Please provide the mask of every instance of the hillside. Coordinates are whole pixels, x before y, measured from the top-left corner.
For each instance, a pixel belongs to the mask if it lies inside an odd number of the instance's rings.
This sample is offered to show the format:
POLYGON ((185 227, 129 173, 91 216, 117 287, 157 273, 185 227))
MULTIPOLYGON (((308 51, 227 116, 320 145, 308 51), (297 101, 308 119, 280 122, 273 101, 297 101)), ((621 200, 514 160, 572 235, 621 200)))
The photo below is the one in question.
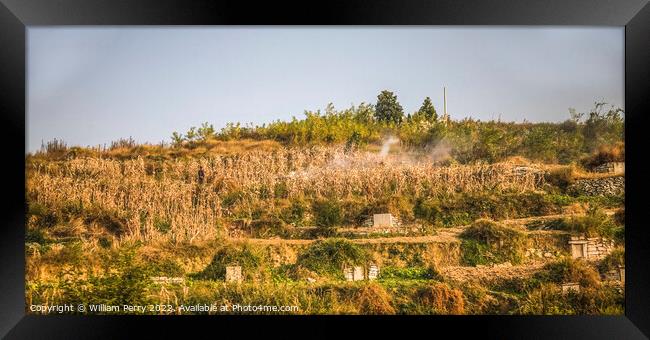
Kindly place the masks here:
POLYGON ((171 145, 140 145, 131 140, 119 140, 109 147, 70 147, 56 140, 26 158, 26 194, 29 208, 26 241, 28 304, 85 303, 164 305, 147 313, 208 313, 185 308, 199 304, 297 305, 299 314, 623 314, 624 278, 611 276, 624 262, 624 173, 593 173, 594 165, 625 160, 618 127, 585 122, 542 124, 463 121, 440 122, 411 117, 399 124, 363 121, 368 106, 342 111, 309 116, 305 119, 246 128, 233 125, 218 133, 207 124, 184 135, 176 134, 171 145), (579 291, 566 292, 565 284, 578 284, 579 291), (357 267, 364 279, 347 281, 358 276, 357 267), (379 222, 390 214, 387 226, 379 222), (594 128, 602 133, 593 139, 594 128))

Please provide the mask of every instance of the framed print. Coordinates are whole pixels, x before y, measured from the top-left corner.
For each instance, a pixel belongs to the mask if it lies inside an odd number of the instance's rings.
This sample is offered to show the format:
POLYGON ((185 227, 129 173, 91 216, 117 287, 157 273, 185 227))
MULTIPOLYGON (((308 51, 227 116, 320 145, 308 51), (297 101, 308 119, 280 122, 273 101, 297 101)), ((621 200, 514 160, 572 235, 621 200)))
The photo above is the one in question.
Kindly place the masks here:
POLYGON ((2 1, 2 107, 8 133, 3 246, 1 332, 9 338, 101 336, 168 335, 171 330, 205 331, 218 336, 255 336, 253 329, 276 335, 304 334, 310 337, 418 333, 426 329, 493 338, 645 338, 649 334, 647 248, 644 221, 643 131, 647 117, 650 6, 645 1, 459 2, 353 2, 304 5, 212 2, 2 1))

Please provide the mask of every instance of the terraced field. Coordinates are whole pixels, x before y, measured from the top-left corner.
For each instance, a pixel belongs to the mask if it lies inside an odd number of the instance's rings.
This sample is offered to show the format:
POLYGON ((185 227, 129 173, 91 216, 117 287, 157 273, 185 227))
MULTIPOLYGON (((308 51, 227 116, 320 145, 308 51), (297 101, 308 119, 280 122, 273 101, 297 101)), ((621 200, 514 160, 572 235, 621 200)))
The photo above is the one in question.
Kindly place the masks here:
MULTIPOLYGON (((29 303, 101 303, 118 300, 123 304, 172 305, 171 309, 151 311, 170 314, 225 313, 185 308, 194 305, 295 305, 294 314, 534 314, 557 313, 600 314, 622 312, 624 289, 614 274, 623 264, 624 196, 571 194, 571 183, 562 180, 571 167, 518 161, 471 165, 434 165, 425 157, 406 156, 399 152, 378 158, 377 153, 329 148, 295 149, 275 146, 270 150, 247 150, 243 153, 180 159, 141 157, 124 159, 84 157, 54 160, 36 157, 27 161, 28 212, 26 294, 29 303), (375 214, 391 214, 392 226, 372 227, 375 214), (562 287, 566 284, 579 284, 580 292, 567 297, 562 287), (583 247, 584 258, 576 258, 576 247, 583 247), (541 308, 550 304, 557 306, 552 312, 541 308), (115 291, 130 292, 116 297, 115 291)), ((596 180, 612 177, 582 172, 581 176, 596 180)))

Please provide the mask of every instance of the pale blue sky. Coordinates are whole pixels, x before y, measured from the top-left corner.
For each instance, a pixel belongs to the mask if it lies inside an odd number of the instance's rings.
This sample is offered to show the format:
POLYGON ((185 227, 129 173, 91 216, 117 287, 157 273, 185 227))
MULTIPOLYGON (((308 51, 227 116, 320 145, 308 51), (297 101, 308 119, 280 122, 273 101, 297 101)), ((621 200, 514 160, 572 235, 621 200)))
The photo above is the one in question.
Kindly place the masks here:
POLYGON ((172 131, 182 132, 207 120, 219 129, 232 121, 260 123, 303 116, 303 110, 323 110, 330 101, 339 110, 361 102, 375 103, 377 94, 385 88, 394 91, 407 113, 418 109, 424 97, 430 96, 438 112, 442 111, 442 87, 448 88, 448 110, 453 119, 470 116, 486 120, 500 118, 509 121, 561 121, 567 119, 569 106, 585 112, 599 99, 624 107, 624 29, 620 27, 342 27, 335 28, 301 27, 236 27, 97 27, 63 28, 33 27, 28 29, 28 86, 27 151, 36 151, 42 142, 60 137, 70 145, 95 145, 130 136, 140 142, 168 141, 172 131))

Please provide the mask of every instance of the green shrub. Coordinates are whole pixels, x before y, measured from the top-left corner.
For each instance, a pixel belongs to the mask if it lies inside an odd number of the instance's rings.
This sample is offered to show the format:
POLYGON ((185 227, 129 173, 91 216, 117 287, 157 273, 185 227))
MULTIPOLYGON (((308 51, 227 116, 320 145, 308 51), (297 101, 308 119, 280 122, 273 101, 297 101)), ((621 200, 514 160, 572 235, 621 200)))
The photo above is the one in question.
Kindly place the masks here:
POLYGON ((579 283, 582 288, 596 288, 600 286, 600 278, 597 272, 584 261, 567 258, 564 258, 557 261, 545 265, 542 270, 533 276, 541 282, 547 282, 559 284, 570 282, 579 283))
POLYGON ((342 270, 345 266, 364 265, 369 259, 369 255, 366 250, 355 244, 345 239, 327 239, 325 240, 317 241, 313 243, 298 257, 297 264, 306 268, 319 274, 338 277, 342 277, 342 270))
POLYGON ((168 233, 171 229, 171 222, 168 220, 163 218, 157 217, 155 217, 153 223, 155 229, 164 234, 168 233))
POLYGON ((264 269, 266 260, 261 251, 246 243, 242 244, 229 244, 225 245, 218 250, 214 256, 210 264, 200 272, 193 275, 194 278, 212 280, 223 280, 225 277, 226 267, 232 265, 238 265, 242 267, 242 274, 247 279, 257 279, 261 273, 259 269, 264 269))
POLYGON ((414 213, 415 217, 420 219, 432 225, 436 224, 438 218, 441 213, 440 202, 436 200, 431 199, 427 199, 417 198, 414 208, 414 213))
POLYGON ((282 219, 287 223, 292 224, 296 226, 303 226, 305 222, 306 215, 309 208, 307 204, 303 199, 299 198, 299 199, 292 200, 290 206, 284 209, 282 215, 282 219))
POLYGON ((26 231, 25 238, 25 242, 28 243, 37 243, 40 245, 46 245, 52 242, 41 229, 33 228, 27 228, 26 231))
POLYGON ((625 249, 615 249, 602 260, 599 264, 598 268, 600 273, 604 274, 612 270, 617 270, 619 266, 625 266, 625 249))
POLYGON ((175 261, 171 259, 165 259, 159 260, 153 262, 151 266, 151 271, 156 275, 175 277, 182 276, 184 272, 183 268, 175 261))
POLYGON ((91 276, 90 283, 94 288, 89 296, 92 303, 104 303, 112 305, 144 305, 149 302, 148 295, 148 288, 151 284, 150 277, 153 273, 148 263, 144 263, 137 255, 137 250, 138 246, 127 246, 112 256, 109 256, 103 259, 105 270, 103 276, 91 276))
POLYGON ((462 263, 472 266, 481 265, 485 265, 493 263, 498 261, 492 254, 488 245, 475 240, 462 240, 461 245, 461 257, 462 263))
POLYGON ((231 207, 243 199, 243 193, 240 191, 234 191, 227 194, 223 197, 222 198, 222 203, 224 207, 231 207))
POLYGON ((389 266, 382 268, 379 278, 382 279, 389 279, 412 280, 428 280, 433 279, 438 277, 438 273, 434 269, 430 267, 414 267, 402 268, 389 266))
POLYGON ((551 196, 541 193, 534 192, 518 193, 505 193, 485 191, 486 192, 466 192, 433 198, 419 198, 415 200, 414 212, 416 217, 430 224, 447 226, 464 225, 469 224, 478 218, 504 219, 546 215, 560 212, 563 203, 552 200, 551 196))
POLYGON ((572 291, 568 293, 564 294, 558 285, 550 283, 546 283, 531 291, 523 298, 520 306, 515 312, 519 314, 542 315, 622 315, 624 312, 624 291, 618 288, 605 286, 599 289, 589 288, 581 288, 579 292, 572 291))
POLYGON ((283 198, 287 198, 288 194, 289 194, 289 190, 288 186, 286 182, 280 182, 275 184, 274 189, 274 197, 277 199, 283 198))
POLYGON ((150 277, 152 274, 151 267, 137 256, 137 245, 125 247, 113 252, 100 255, 102 271, 99 275, 90 270, 87 280, 82 273, 80 265, 74 266, 69 270, 60 274, 58 287, 60 294, 56 303, 87 304, 128 305, 146 305, 151 302, 148 297, 151 283, 150 277))
POLYGON ((366 219, 371 218, 373 209, 370 203, 368 203, 366 197, 355 197, 351 198, 342 200, 341 206, 343 210, 343 222, 347 225, 360 225, 364 223, 366 219))
POLYGON ((619 235, 622 227, 616 225, 616 224, 602 209, 592 205, 585 216, 572 216, 571 218, 565 219, 560 223, 554 224, 554 228, 567 231, 578 234, 585 234, 591 237, 600 236, 610 238, 617 238, 619 235))
POLYGON ((505 227, 495 222, 485 219, 481 219, 476 221, 459 236, 464 240, 461 244, 462 258, 464 263, 471 265, 494 263, 500 263, 508 261, 514 264, 520 263, 523 259, 523 255, 527 243, 527 239, 524 233, 511 228, 505 227))
POLYGON ((314 202, 313 209, 315 222, 316 226, 328 228, 333 227, 340 225, 343 219, 343 215, 341 207, 339 202, 333 199, 327 199, 314 202))

